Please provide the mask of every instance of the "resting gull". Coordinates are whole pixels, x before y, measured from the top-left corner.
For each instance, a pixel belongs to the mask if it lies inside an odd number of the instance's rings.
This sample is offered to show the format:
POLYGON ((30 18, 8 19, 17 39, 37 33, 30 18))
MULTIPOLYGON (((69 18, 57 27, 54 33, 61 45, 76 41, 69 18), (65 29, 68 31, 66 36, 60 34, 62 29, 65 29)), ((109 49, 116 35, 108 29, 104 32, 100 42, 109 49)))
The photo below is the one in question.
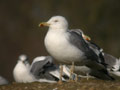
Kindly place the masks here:
POLYGON ((4 85, 9 83, 4 77, 0 76, 0 85, 4 85))
POLYGON ((17 63, 14 68, 13 72, 13 76, 16 82, 23 83, 32 82, 36 81, 35 77, 30 73, 30 63, 29 65, 28 59, 26 55, 20 55, 17 63))
POLYGON ((117 58, 109 54, 105 53, 104 54, 105 61, 107 65, 107 68, 110 74, 114 75, 116 77, 120 77, 120 59, 117 58))
POLYGON ((107 70, 106 69, 106 65, 104 64, 104 60, 103 60, 100 58, 99 57, 95 51, 91 49, 84 39, 81 32, 79 33, 75 32, 77 31, 69 30, 68 27, 68 23, 66 19, 64 17, 60 16, 53 16, 51 19, 46 22, 40 23, 39 26, 48 26, 49 28, 49 29, 46 36, 45 37, 45 41, 44 39, 45 46, 49 54, 53 57, 59 62, 65 64, 71 64, 73 61, 75 65, 80 66, 86 66, 92 69, 93 72, 94 70, 94 76, 95 76, 101 79, 108 80, 113 80, 113 78, 109 75, 107 70))
MULTIPOLYGON (((25 83, 30 82, 36 82, 34 81, 40 82, 44 82, 53 83, 57 82, 60 78, 59 79, 60 74, 59 71, 60 69, 58 68, 60 67, 54 64, 53 65, 53 61, 51 56, 42 56, 36 57, 33 61, 31 65, 29 63, 27 59, 27 56, 25 55, 20 55, 19 58, 18 62, 15 67, 13 71, 13 75, 16 82, 21 82, 25 83)), ((68 79, 70 75, 69 69, 65 66, 63 66, 63 70, 64 76, 62 78, 63 81, 66 81, 67 77, 68 79)))

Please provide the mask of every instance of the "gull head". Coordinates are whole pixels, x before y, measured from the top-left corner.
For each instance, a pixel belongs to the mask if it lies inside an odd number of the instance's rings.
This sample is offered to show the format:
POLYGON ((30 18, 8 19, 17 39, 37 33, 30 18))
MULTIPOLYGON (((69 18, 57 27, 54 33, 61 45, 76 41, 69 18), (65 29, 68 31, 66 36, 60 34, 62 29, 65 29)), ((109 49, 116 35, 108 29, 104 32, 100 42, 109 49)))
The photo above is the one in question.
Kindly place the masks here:
POLYGON ((40 27, 45 26, 47 26, 52 29, 67 29, 68 27, 68 23, 66 19, 62 16, 54 16, 50 18, 47 22, 43 22, 39 24, 40 27))
POLYGON ((18 62, 21 62, 26 65, 27 63, 28 65, 28 59, 27 55, 23 54, 19 56, 18 62))

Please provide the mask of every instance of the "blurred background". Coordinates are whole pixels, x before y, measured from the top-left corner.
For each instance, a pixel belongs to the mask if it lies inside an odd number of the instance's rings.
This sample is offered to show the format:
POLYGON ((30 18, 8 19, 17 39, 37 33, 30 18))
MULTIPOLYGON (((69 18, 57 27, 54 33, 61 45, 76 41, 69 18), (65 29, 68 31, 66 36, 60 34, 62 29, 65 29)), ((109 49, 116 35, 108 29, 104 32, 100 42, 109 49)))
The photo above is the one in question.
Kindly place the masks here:
POLYGON ((47 51, 45 50, 44 43, 44 38, 48 28, 39 28, 38 25, 40 22, 47 21, 51 16, 60 15, 64 16, 69 22, 69 28, 79 28, 83 30, 85 34, 86 34, 91 37, 93 42, 94 42, 103 48, 105 52, 109 53, 116 57, 120 57, 120 0, 0 0, 0 75, 4 76, 6 78, 10 81, 13 81, 12 71, 17 61, 20 54, 26 54, 30 57, 30 63, 34 57, 44 55, 48 55, 47 51))

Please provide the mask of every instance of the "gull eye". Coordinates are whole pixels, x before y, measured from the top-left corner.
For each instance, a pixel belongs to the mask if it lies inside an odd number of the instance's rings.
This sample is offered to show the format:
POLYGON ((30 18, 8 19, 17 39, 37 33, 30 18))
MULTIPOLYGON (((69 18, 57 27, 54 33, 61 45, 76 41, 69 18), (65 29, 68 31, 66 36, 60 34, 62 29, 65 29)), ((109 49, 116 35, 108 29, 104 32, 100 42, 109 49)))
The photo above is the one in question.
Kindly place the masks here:
POLYGON ((58 22, 58 20, 54 20, 54 22, 58 22))

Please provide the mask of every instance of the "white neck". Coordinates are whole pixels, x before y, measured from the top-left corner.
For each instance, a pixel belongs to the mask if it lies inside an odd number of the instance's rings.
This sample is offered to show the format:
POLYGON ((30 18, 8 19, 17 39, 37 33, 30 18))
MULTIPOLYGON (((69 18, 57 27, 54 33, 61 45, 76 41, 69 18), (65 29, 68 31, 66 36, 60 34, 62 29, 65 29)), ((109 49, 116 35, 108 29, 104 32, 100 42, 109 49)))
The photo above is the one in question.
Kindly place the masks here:
POLYGON ((51 28, 50 27, 48 32, 54 32, 63 33, 67 32, 68 29, 64 29, 56 28, 58 29, 51 28))

